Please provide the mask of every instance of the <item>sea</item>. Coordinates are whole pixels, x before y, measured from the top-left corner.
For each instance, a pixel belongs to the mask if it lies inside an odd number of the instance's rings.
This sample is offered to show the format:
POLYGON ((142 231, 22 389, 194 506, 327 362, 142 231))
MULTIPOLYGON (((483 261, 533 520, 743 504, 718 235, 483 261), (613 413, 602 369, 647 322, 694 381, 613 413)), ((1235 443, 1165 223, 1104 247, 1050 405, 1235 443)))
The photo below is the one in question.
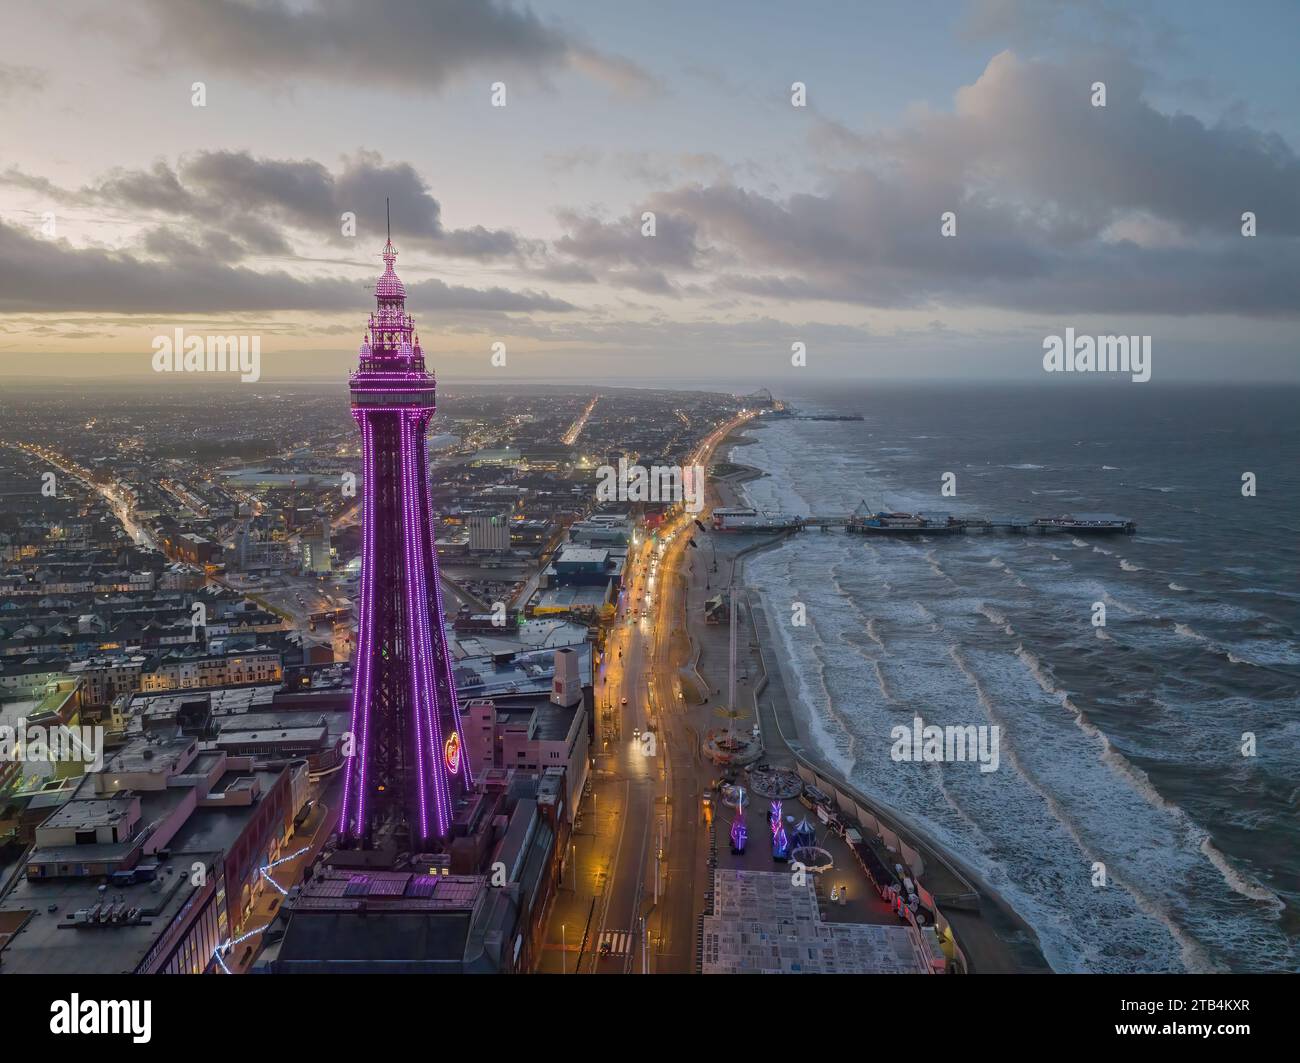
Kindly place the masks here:
POLYGON ((822 755, 867 794, 907 815, 983 876, 1035 930, 1048 963, 1059 972, 1296 971, 1300 957, 1300 388, 1132 384, 1069 386, 850 385, 784 396, 801 414, 861 415, 862 420, 764 419, 728 457, 764 472, 743 488, 758 509, 806 515, 841 515, 858 508, 991 517, 1113 512, 1137 521, 1137 534, 1095 538, 990 534, 893 540, 807 530, 747 561, 744 578, 773 618, 788 689, 822 755), (1001 763, 992 773, 973 763, 917 763, 894 758, 891 730, 920 716, 926 724, 999 727, 1001 763), (1242 493, 1246 473, 1253 473, 1254 495, 1242 493))

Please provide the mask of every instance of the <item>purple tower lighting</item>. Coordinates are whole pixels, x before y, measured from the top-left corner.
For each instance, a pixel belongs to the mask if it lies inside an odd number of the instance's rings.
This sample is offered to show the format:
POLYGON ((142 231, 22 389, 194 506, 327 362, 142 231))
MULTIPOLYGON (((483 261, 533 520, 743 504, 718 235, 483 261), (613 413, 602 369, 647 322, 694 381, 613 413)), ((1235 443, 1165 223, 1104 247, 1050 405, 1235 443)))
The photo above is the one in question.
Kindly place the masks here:
POLYGON ((339 834, 344 845, 369 849, 380 831, 391 831, 417 849, 434 845, 449 836, 454 800, 472 784, 446 637, 429 487, 426 431, 435 409, 435 383, 425 364, 412 319, 405 311, 406 289, 393 270, 397 253, 389 238, 382 255, 386 267, 375 288, 377 303, 356 371, 350 377, 352 414, 361 429, 363 478, 361 583, 351 731, 352 749, 347 761, 339 834))

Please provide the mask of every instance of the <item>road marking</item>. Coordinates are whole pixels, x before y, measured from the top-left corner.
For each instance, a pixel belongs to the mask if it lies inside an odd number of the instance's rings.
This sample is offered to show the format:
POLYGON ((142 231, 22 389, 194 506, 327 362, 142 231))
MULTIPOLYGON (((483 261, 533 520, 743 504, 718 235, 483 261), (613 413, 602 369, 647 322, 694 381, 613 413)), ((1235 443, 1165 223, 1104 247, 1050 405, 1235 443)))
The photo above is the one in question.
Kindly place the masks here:
POLYGON ((602 887, 600 916, 597 924, 598 930, 598 940, 603 937, 605 922, 608 915, 621 854, 627 819, 627 811, 630 803, 631 791, 631 780, 625 780, 624 785, 625 790, 622 812, 619 816, 618 833, 612 860, 608 865, 606 877, 602 887))
POLYGON ((630 952, 632 944, 632 934, 628 932, 608 931, 601 935, 600 945, 602 950, 607 943, 609 947, 609 955, 623 955, 630 952))

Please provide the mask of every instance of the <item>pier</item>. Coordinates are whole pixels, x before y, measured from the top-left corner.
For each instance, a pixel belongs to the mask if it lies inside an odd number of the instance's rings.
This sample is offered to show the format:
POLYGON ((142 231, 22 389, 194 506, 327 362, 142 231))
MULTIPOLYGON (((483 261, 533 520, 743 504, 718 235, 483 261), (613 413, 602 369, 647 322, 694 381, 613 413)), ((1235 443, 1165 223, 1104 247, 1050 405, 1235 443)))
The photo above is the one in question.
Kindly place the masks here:
POLYGON ((1042 535, 1055 534, 1089 535, 1135 534, 1137 526, 1135 521, 1118 515, 1106 513, 1085 513, 1032 517, 1006 516, 989 518, 975 517, 957 517, 946 514, 866 513, 856 511, 851 514, 813 515, 802 518, 794 530, 817 527, 824 531, 831 528, 844 528, 848 533, 898 537, 999 532, 1042 535))

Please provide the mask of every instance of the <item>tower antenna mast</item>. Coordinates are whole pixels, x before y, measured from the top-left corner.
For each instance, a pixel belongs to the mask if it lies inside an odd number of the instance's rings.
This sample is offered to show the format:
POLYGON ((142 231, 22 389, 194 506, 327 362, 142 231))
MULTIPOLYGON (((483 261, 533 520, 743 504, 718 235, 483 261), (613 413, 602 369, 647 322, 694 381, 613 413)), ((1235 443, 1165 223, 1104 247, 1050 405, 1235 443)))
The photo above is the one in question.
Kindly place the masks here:
POLYGON ((391 244, 391 227, 390 204, 389 198, 386 196, 386 219, 387 239, 391 244))

